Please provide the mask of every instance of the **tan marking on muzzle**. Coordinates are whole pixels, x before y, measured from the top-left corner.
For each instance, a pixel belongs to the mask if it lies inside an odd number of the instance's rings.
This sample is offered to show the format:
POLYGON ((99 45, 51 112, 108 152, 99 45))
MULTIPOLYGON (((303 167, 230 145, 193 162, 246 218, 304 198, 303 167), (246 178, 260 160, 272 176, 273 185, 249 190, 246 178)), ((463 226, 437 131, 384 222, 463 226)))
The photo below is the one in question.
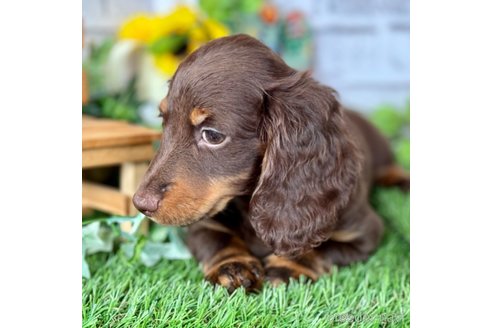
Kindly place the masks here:
POLYGON ((190 120, 192 124, 192 125, 196 126, 202 123, 210 114, 210 113, 207 109, 199 108, 194 108, 190 115, 190 120))
POLYGON ((238 192, 238 186, 242 180, 247 179, 247 174, 240 174, 237 176, 204 181, 198 181, 192 182, 194 178, 178 178, 166 193, 161 201, 161 205, 157 212, 153 217, 154 220, 162 224, 169 225, 187 225, 206 217, 211 217, 224 209, 227 204, 238 192))

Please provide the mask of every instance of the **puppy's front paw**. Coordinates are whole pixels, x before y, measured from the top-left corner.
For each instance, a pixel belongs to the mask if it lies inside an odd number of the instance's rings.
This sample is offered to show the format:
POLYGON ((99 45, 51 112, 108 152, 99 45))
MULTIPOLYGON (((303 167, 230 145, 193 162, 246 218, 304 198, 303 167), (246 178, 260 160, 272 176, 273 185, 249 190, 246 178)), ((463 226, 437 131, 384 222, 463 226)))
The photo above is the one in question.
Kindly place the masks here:
POLYGON ((262 266, 259 260, 253 257, 247 256, 243 256, 241 257, 233 258, 225 260, 215 265, 207 271, 205 279, 212 283, 226 287, 231 294, 236 289, 243 286, 247 292, 255 291, 261 289, 264 274, 262 266))
POLYGON ((321 270, 315 258, 308 258, 301 262, 305 262, 306 263, 301 263, 274 255, 270 255, 265 260, 265 280, 274 286, 278 286, 284 283, 289 284, 290 279, 299 280, 301 275, 305 276, 307 280, 316 281, 321 271, 321 270))

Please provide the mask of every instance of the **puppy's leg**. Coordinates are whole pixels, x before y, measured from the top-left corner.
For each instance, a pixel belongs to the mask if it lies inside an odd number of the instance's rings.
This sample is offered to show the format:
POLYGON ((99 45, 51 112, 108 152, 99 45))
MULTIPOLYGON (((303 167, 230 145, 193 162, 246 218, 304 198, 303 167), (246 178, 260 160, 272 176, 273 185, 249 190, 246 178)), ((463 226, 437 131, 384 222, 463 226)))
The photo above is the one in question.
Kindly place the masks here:
POLYGON ((381 219, 368 204, 352 219, 348 218, 350 224, 333 233, 331 239, 320 245, 316 250, 322 256, 325 266, 337 265, 344 266, 354 262, 366 260, 377 247, 382 237, 384 227, 381 219))
POLYGON ((322 257, 315 250, 295 259, 290 259, 278 256, 273 254, 268 256, 264 259, 266 281, 269 281, 272 285, 276 286, 282 283, 288 283, 290 278, 298 280, 302 274, 303 275, 310 280, 316 281, 321 274, 327 270, 323 265, 322 257))
POLYGON ((399 187, 403 191, 409 191, 410 187, 410 177, 408 173, 401 167, 393 163, 392 165, 384 167, 378 170, 377 175, 376 173, 375 183, 379 185, 384 187, 395 186, 399 187))
POLYGON ((260 260, 252 255, 248 250, 244 242, 231 230, 217 222, 212 220, 204 220, 190 226, 187 238, 188 245, 192 253, 202 266, 206 279, 212 283, 224 286, 231 292, 242 286, 248 291, 255 291, 261 289, 264 274, 260 260))
POLYGON ((383 231, 383 225, 382 221, 376 213, 367 205, 355 214, 353 218, 345 218, 348 224, 344 225, 342 229, 332 233, 331 239, 325 242, 312 251, 298 258, 293 259, 289 259, 273 255, 266 257, 264 261, 266 280, 276 285, 283 282, 288 282, 290 278, 297 279, 302 275, 314 281, 318 279, 321 274, 329 272, 332 265, 347 265, 356 261, 366 260, 379 244, 383 231))

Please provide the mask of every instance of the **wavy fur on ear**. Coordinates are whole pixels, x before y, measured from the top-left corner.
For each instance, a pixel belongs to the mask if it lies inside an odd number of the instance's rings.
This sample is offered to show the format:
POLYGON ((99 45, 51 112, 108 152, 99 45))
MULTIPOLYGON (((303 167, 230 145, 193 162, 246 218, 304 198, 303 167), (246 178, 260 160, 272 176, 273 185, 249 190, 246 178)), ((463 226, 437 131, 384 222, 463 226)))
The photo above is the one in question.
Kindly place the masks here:
POLYGON ((294 257, 303 254, 328 239, 334 228, 341 210, 345 207, 356 188, 361 169, 360 159, 357 149, 346 131, 343 114, 334 90, 321 85, 309 77, 307 73, 296 73, 281 79, 265 89, 264 111, 260 125, 260 137, 266 145, 260 178, 251 200, 251 222, 258 236, 280 256, 294 257))

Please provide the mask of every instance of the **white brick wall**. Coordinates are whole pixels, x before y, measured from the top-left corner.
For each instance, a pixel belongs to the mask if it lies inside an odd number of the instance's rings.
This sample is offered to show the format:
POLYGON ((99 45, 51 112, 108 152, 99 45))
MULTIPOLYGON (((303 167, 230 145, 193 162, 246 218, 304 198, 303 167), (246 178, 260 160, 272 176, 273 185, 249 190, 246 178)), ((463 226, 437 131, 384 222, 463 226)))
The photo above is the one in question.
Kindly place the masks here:
POLYGON ((307 16, 312 26, 316 45, 314 74, 316 78, 322 82, 330 85, 339 91, 341 97, 345 104, 367 111, 382 103, 388 103, 403 107, 409 95, 409 29, 410 25, 409 8, 409 0, 292 0, 288 1, 274 0, 283 12, 295 9, 302 10, 307 16))

